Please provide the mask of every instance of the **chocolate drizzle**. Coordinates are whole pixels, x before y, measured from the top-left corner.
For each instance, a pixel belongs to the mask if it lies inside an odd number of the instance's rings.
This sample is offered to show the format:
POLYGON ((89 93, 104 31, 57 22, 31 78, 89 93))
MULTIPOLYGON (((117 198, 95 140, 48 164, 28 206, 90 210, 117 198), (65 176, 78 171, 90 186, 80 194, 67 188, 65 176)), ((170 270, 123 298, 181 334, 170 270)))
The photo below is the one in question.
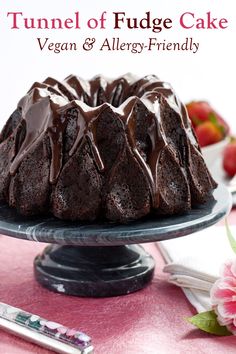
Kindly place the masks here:
MULTIPOLYGON (((90 145, 91 150, 96 164, 99 171, 102 172, 104 168, 103 162, 99 153, 96 141, 96 130, 95 123, 98 118, 103 111, 109 107, 107 104, 103 104, 103 105, 97 108, 91 108, 86 111, 85 109, 88 108, 86 105, 78 101, 74 101, 66 107, 68 108, 76 107, 79 112, 77 123, 77 136, 75 141, 70 151, 69 152, 69 156, 72 156, 82 144, 85 139, 87 139, 90 145)), ((64 110, 64 107, 61 112, 61 114, 64 110)))
POLYGON ((149 182, 152 199, 153 207, 157 208, 159 205, 159 189, 157 183, 157 167, 161 151, 167 145, 161 133, 160 114, 159 99, 158 95, 154 92, 144 96, 140 99, 137 97, 133 97, 126 101, 120 108, 122 111, 122 116, 121 116, 126 128, 129 143, 133 152, 146 176, 146 177, 149 182), (146 162, 140 153, 137 147, 136 134, 135 136, 136 126, 136 121, 137 107, 138 103, 142 103, 150 109, 150 103, 155 103, 155 110, 149 111, 149 124, 148 133, 149 139, 151 143, 151 149, 146 162))
POLYGON ((161 152, 167 145, 161 124, 160 97, 164 98, 170 107, 182 117, 189 136, 192 142, 197 145, 195 138, 192 133, 185 108, 180 102, 174 93, 170 85, 163 82, 154 76, 148 76, 138 80, 131 76, 125 76, 113 81, 109 81, 99 76, 89 81, 82 80, 75 76, 70 75, 63 83, 51 78, 46 79, 43 83, 35 83, 25 97, 19 102, 18 106, 21 110, 26 130, 25 137, 19 149, 15 149, 15 153, 9 170, 12 175, 16 174, 19 167, 24 159, 41 140, 45 138, 45 134, 49 136, 51 150, 50 183, 55 184, 61 172, 64 151, 63 140, 63 135, 67 125, 66 112, 73 107, 78 113, 76 138, 69 152, 70 157, 78 151, 85 141, 88 141, 97 170, 102 173, 105 167, 100 154, 96 137, 96 123, 100 115, 109 109, 116 113, 124 124, 124 128, 131 151, 141 167, 149 183, 153 207, 158 209, 159 203, 159 195, 157 177, 157 168, 161 152), (148 112, 148 136, 151 146, 149 153, 145 160, 139 151, 136 140, 136 117, 138 104, 142 104, 148 112))
POLYGON ((25 138, 19 150, 13 159, 10 169, 10 173, 13 175, 16 173, 19 166, 23 160, 44 137, 46 132, 47 132, 50 138, 52 158, 51 160, 50 177, 50 182, 54 184, 57 179, 60 171, 62 160, 62 145, 63 133, 66 123, 61 116, 59 116, 57 112, 58 108, 66 103, 64 98, 55 94, 48 90, 48 87, 39 87, 34 87, 26 96, 22 98, 18 105, 22 112, 22 118, 25 122, 26 128, 26 133, 25 138))

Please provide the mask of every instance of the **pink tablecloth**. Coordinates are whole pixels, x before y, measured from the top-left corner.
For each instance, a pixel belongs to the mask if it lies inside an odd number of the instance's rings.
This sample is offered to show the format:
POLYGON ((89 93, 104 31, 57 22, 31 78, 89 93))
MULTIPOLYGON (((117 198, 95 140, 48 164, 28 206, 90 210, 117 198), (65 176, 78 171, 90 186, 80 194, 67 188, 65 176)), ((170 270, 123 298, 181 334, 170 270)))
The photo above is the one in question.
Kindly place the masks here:
MULTIPOLYGON (((0 301, 10 304, 40 315, 53 321, 60 322, 69 327, 76 327, 89 334, 92 338, 96 354, 161 354, 228 353, 236 353, 236 337, 217 337, 203 333, 194 328, 183 319, 194 314, 194 310, 188 303, 180 289, 167 283, 161 271, 163 262, 155 246, 150 244, 145 246, 156 259, 156 269, 155 276, 151 284, 144 290, 129 295, 114 298, 94 299, 78 298, 52 293, 38 285, 33 276, 32 265, 34 257, 43 249, 45 245, 1 236, 0 241, 1 256, 0 281, 0 301)), ((23 354, 34 353, 47 354, 51 352, 0 331, 0 354, 23 354)), ((236 223, 236 210, 230 216, 230 223, 236 223)))

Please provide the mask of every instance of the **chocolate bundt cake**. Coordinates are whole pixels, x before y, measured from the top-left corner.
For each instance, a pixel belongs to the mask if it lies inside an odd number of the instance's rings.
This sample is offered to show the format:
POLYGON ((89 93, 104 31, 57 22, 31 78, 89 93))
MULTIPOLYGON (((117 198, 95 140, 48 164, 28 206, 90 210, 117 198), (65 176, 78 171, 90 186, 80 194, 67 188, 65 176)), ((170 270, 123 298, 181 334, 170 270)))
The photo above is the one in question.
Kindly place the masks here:
POLYGON ((94 220, 100 218, 123 222, 140 218, 150 213, 157 215, 183 213, 191 209, 193 205, 201 204, 209 199, 216 185, 206 166, 184 106, 178 99, 170 85, 160 80, 155 76, 147 76, 139 80, 130 74, 112 81, 99 76, 87 81, 81 79, 76 76, 69 76, 62 83, 49 77, 42 83, 36 82, 22 99, 4 127, 0 136, 0 201, 5 201, 23 215, 31 215, 50 212, 58 218, 70 220, 94 220))

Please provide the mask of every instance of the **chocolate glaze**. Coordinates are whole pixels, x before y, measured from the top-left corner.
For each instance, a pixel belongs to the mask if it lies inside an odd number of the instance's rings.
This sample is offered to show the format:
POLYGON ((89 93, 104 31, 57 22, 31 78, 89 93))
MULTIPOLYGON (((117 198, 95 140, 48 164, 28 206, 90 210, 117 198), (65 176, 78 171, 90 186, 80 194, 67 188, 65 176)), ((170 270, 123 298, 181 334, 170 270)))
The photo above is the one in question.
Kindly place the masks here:
POLYGON ((35 83, 31 88, 26 96, 22 98, 18 105, 22 113, 22 118, 25 123, 25 139, 17 152, 16 147, 10 169, 10 174, 15 175, 22 161, 47 134, 50 140, 51 152, 50 183, 55 184, 61 171, 64 151, 63 135, 67 125, 66 112, 72 108, 76 108, 78 112, 77 128, 77 136, 69 153, 70 157, 83 146, 84 142, 88 141, 97 168, 102 174, 104 170, 104 165, 97 145, 96 132, 96 121, 105 110, 110 109, 121 119, 130 149, 144 172, 146 177, 149 182, 152 199, 152 206, 157 209, 159 205, 159 189, 157 181, 157 167, 161 153, 167 146, 161 123, 161 114, 160 101, 165 100, 166 104, 179 115, 185 128, 184 133, 184 140, 189 139, 198 150, 198 144, 192 131, 185 107, 178 99, 170 85, 160 80, 155 76, 147 76, 137 81, 133 76, 124 76, 113 81, 109 81, 99 75, 89 81, 83 80, 76 76, 70 75, 62 83, 49 77, 42 83, 35 83), (151 147, 145 159, 138 150, 135 132, 137 111, 138 105, 142 105, 147 112, 148 126, 148 135, 151 147))
POLYGON ((34 147, 43 139, 46 133, 48 133, 50 140, 52 159, 51 157, 50 178, 50 182, 54 184, 60 172, 62 157, 62 148, 63 132, 66 126, 66 123, 62 116, 58 115, 57 109, 68 102, 62 97, 57 95, 46 87, 38 86, 36 85, 28 94, 21 99, 18 105, 22 113, 22 118, 25 122, 26 130, 25 138, 19 150, 13 159, 10 169, 10 173, 14 176, 20 164, 27 154, 31 152, 34 147))

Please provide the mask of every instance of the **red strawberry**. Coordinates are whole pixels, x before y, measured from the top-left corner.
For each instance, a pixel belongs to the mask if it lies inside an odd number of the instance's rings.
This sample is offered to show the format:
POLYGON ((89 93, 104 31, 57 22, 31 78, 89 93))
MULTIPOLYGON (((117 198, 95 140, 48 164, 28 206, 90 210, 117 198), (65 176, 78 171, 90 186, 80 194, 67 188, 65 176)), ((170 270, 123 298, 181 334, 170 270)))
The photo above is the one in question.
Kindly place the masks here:
POLYGON ((203 147, 212 144, 216 143, 222 140, 223 136, 221 131, 214 123, 210 121, 207 121, 203 123, 195 128, 195 130, 200 146, 203 147))
POLYGON ((234 142, 230 144, 225 148, 223 156, 223 165, 224 169, 229 176, 232 177, 236 174, 236 141, 234 141, 234 142))
POLYGON ((200 124, 205 121, 208 121, 208 116, 212 111, 212 109, 207 102, 203 101, 193 101, 189 103, 186 106, 189 116, 194 126, 196 126, 200 124))
POLYGON ((192 101, 186 105, 190 120, 191 120, 194 127, 194 128, 206 121, 212 120, 211 119, 211 117, 215 117, 214 118, 217 122, 224 130, 224 136, 226 136, 229 132, 229 127, 228 125, 220 115, 212 108, 208 102, 204 101, 192 101))

